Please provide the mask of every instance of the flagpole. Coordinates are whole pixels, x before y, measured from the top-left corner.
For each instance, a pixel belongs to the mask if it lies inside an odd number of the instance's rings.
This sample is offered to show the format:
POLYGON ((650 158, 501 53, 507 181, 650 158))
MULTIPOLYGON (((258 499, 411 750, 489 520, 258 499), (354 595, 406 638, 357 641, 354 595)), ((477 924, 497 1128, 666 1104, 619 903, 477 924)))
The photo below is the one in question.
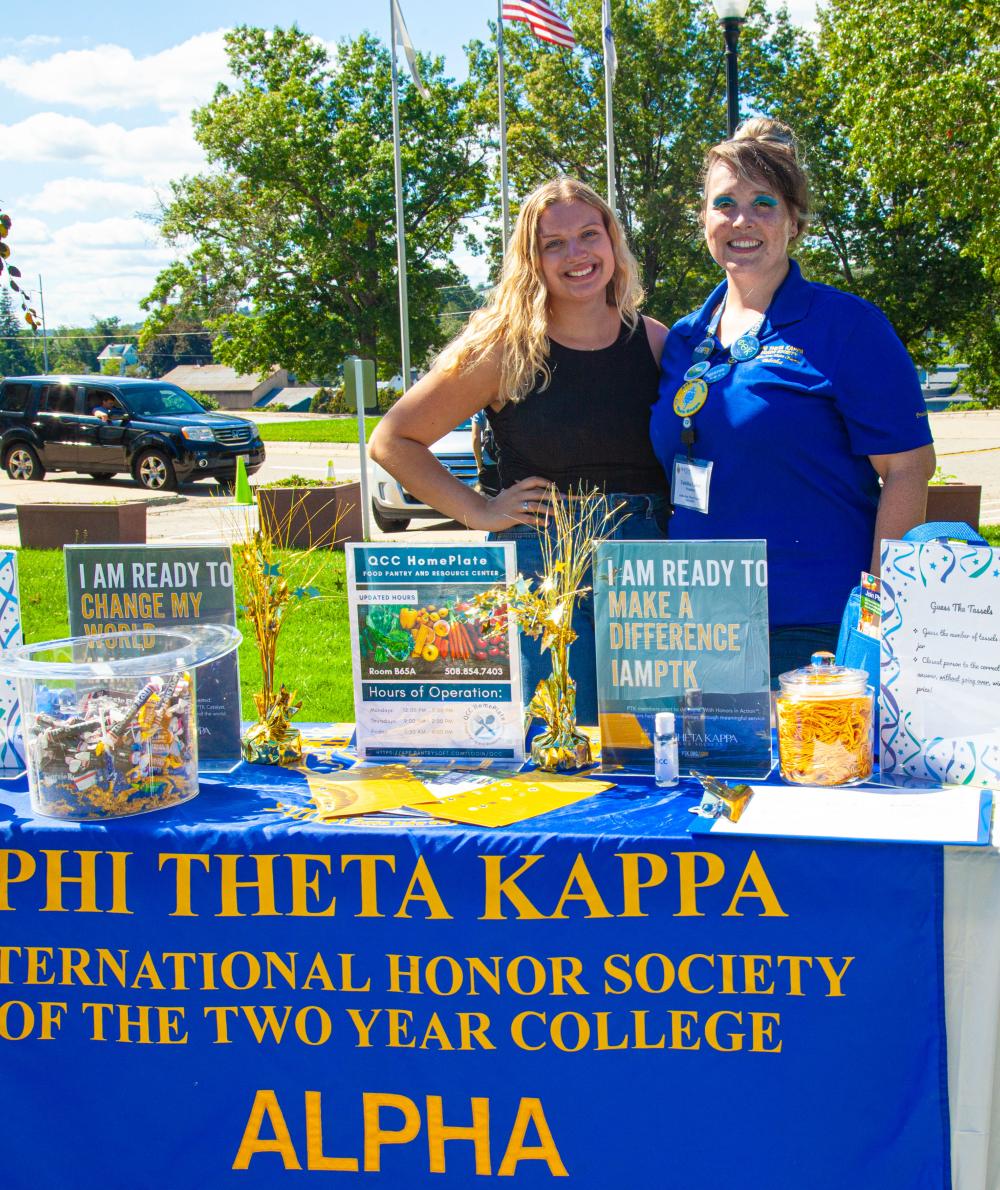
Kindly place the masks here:
POLYGON ((615 176, 615 164, 613 134, 613 99, 612 95, 613 79, 608 60, 609 39, 605 31, 610 25, 611 14, 610 9, 610 0, 603 0, 602 6, 604 19, 602 23, 602 38, 604 57, 605 108, 606 122, 606 160, 607 182, 607 202, 613 211, 617 211, 615 176))
POLYGON ((497 20, 498 73, 500 153, 502 232, 504 254, 506 251, 510 234, 510 219, 508 189, 506 128, 504 66, 503 18, 502 11, 502 0, 497 1, 497 20))
POLYGON ((401 340, 402 390, 405 394, 411 382, 408 318, 407 274, 402 182, 401 153, 398 98, 397 37, 394 0, 389 0, 391 31, 391 83, 393 131, 395 200, 400 328, 401 340))

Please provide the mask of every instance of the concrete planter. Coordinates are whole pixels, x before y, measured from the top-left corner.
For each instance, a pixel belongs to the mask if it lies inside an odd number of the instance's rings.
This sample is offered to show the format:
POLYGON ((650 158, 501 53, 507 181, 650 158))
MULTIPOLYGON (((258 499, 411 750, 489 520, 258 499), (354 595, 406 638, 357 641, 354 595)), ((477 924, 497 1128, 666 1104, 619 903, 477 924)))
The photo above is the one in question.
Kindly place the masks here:
POLYGON ((957 483, 931 484, 928 488, 926 520, 930 522, 935 521, 963 521, 979 531, 982 486, 957 483))
POLYGON ((342 548, 346 542, 363 540, 360 491, 360 482, 324 486, 298 488, 288 487, 257 487, 256 494, 262 525, 281 546, 297 548, 342 548))
POLYGON ((142 501, 113 504, 40 503, 19 505, 17 509, 20 543, 23 548, 59 549, 72 544, 142 544, 146 542, 146 524, 147 504, 142 501))

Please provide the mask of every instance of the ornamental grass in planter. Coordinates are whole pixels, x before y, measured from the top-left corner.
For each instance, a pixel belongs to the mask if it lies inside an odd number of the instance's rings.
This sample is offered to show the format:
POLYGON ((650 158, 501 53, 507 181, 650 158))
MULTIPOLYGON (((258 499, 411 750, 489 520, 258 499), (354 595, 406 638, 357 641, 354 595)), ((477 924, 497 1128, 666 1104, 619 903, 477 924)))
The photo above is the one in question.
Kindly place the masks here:
POLYGON ((79 504, 46 502, 18 505, 17 512, 21 548, 60 549, 71 544, 145 544, 147 504, 144 500, 131 502, 79 504))
POLYGON ((303 549, 322 548, 342 548, 346 542, 363 540, 360 491, 360 482, 321 482, 294 475, 275 483, 258 486, 255 491, 262 526, 279 547, 303 549))

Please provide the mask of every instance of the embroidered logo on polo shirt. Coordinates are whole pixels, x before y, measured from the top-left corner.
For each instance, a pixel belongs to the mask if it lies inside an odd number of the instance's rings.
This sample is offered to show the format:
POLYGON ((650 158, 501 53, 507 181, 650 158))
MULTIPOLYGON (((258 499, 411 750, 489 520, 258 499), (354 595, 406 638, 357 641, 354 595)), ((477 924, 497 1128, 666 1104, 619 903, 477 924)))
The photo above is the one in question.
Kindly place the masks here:
POLYGON ((783 362, 796 363, 803 358, 803 348, 785 344, 771 344, 762 347, 758 357, 760 361, 767 363, 779 363, 783 362))

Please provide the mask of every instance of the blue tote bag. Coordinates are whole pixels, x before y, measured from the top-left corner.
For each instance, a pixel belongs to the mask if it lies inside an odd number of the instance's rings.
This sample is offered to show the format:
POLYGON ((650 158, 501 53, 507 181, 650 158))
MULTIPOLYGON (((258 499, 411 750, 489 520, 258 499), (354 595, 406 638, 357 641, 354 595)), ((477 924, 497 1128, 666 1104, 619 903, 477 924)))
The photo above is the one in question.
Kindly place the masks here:
MULTIPOLYGON (((880 640, 862 633, 858 629, 861 606, 861 589, 860 584, 851 592, 842 618, 836 651, 836 660, 838 664, 867 671, 870 682, 877 692, 879 688, 880 654, 880 640)), ((903 540, 921 542, 942 539, 958 540, 977 545, 988 544, 982 536, 965 523, 957 522, 929 522, 916 526, 904 535, 903 540)))

